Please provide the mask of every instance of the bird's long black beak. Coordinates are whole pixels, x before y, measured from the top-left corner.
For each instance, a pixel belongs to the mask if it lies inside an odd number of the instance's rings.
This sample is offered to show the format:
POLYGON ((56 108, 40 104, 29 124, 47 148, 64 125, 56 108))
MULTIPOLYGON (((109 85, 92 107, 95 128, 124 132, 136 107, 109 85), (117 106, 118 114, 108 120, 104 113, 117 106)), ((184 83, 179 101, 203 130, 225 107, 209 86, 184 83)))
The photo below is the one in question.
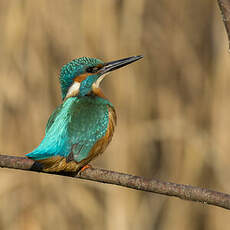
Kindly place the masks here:
POLYGON ((110 72, 125 66, 142 58, 144 57, 141 55, 137 56, 134 56, 118 60, 106 63, 104 65, 101 69, 100 72, 102 74, 106 74, 104 73, 110 72))

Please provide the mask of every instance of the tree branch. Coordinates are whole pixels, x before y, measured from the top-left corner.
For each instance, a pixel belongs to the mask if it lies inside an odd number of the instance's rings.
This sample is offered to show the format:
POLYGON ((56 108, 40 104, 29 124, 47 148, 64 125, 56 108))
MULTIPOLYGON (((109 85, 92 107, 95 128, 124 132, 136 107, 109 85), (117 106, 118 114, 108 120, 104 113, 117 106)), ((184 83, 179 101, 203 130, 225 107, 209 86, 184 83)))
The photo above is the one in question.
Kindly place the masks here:
MULTIPOLYGON (((230 209, 230 195, 224 193, 218 192, 203 188, 186 185, 179 184, 168 182, 164 182, 159 180, 153 179, 147 179, 139 176, 135 176, 123 173, 116 172, 103 169, 93 168, 89 168, 78 174, 55 173, 52 174, 89 180, 121 186, 138 190, 171 196, 174 196, 186 200, 202 202, 202 203, 221 207, 226 209, 230 209)), ((23 157, 19 157, 4 155, 0 155, 0 167, 24 170, 41 172, 41 169, 37 163, 30 159, 23 157)))
POLYGON ((230 0, 217 0, 222 16, 222 17, 224 23, 228 38, 229 46, 229 51, 230 49, 230 0))

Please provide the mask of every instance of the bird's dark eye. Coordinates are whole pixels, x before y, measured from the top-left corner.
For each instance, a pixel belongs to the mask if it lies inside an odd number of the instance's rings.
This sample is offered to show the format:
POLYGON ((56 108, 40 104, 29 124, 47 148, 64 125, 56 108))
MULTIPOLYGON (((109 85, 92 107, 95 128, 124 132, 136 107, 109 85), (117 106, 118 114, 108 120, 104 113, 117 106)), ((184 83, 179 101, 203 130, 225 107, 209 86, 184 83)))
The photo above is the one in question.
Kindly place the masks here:
POLYGON ((85 70, 89 73, 96 73, 97 72, 99 68, 97 67, 89 67, 85 70))

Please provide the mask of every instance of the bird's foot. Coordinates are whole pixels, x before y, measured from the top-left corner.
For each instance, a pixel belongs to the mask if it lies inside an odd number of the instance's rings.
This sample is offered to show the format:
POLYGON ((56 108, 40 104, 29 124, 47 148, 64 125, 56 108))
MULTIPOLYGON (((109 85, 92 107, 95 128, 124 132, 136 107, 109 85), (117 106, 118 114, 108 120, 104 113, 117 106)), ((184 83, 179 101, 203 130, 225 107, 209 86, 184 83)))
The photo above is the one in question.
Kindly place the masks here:
POLYGON ((84 170, 88 168, 92 168, 93 167, 89 164, 88 164, 84 166, 80 169, 80 173, 84 171, 84 170))

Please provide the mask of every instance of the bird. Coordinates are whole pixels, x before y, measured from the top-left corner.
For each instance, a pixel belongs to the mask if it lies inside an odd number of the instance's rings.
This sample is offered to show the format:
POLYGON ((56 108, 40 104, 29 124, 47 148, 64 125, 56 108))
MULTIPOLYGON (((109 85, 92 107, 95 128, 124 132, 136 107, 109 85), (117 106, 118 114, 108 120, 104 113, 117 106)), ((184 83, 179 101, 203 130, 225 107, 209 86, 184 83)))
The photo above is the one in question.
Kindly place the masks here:
POLYGON ((83 57, 77 58, 66 64, 61 69, 59 79, 62 97, 62 102, 51 115, 48 120, 45 131, 45 135, 39 146, 31 152, 26 154, 27 157, 37 162, 41 165, 43 171, 48 172, 78 172, 88 167, 89 162, 100 154, 104 152, 111 140, 113 135, 117 120, 116 112, 114 106, 105 96, 100 88, 100 84, 105 77, 113 71, 125 66, 142 58, 142 54, 109 62, 104 62, 96 58, 83 57))

